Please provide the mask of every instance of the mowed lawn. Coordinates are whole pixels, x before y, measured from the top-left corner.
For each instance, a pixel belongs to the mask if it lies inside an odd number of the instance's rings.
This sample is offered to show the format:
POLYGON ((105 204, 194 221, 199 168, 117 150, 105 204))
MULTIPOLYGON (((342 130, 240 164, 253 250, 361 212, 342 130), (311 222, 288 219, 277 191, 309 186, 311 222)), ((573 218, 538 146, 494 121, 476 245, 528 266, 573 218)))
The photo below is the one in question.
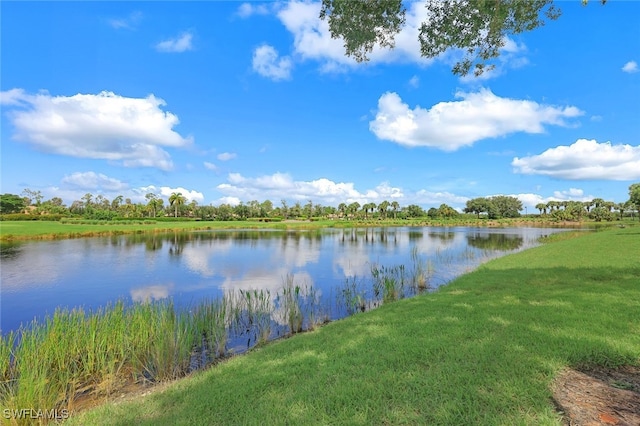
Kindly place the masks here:
MULTIPOLYGON (((122 221, 94 221, 96 224, 86 223, 66 223, 54 221, 0 221, 0 238, 4 240, 19 239, 46 239, 78 237, 124 233, 134 233, 218 229, 238 227, 238 222, 176 221, 158 222, 141 220, 132 222, 122 221)), ((275 227, 267 223, 253 222, 247 226, 255 228, 275 227)))
POLYGON ((393 303, 372 311, 332 323, 313 331, 275 342, 173 383, 157 392, 125 402, 107 403, 90 411, 74 414, 68 424, 218 424, 297 424, 395 425, 402 424, 501 425, 559 425, 562 421, 552 402, 550 384, 559 371, 567 366, 640 364, 640 226, 590 233, 571 239, 564 239, 490 262, 433 293, 393 303))

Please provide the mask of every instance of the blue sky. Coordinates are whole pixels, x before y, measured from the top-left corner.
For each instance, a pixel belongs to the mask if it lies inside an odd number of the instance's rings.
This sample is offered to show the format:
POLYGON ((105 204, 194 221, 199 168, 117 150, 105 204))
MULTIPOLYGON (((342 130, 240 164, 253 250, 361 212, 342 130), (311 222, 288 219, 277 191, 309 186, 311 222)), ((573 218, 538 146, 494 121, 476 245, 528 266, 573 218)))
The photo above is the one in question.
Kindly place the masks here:
POLYGON ((458 78, 450 70, 460 52, 450 51, 432 61, 419 57, 417 26, 427 17, 420 3, 408 3, 407 26, 397 38, 396 50, 374 50, 369 63, 359 64, 344 56, 341 41, 330 38, 325 23, 318 20, 319 3, 302 2, 1 2, 1 193, 20 193, 26 188, 41 191, 45 198, 61 197, 68 205, 88 192, 111 199, 120 194, 138 203, 149 191, 165 197, 176 191, 201 204, 288 200, 337 206, 341 202, 398 201, 402 207, 413 203, 427 208, 445 203, 461 210, 469 198, 502 194, 518 196, 531 213, 535 204, 552 200, 588 200, 598 197, 617 202, 628 200, 628 186, 640 179, 640 2, 591 2, 585 7, 578 0, 559 3, 564 15, 540 29, 507 40, 495 70, 480 78, 458 78))

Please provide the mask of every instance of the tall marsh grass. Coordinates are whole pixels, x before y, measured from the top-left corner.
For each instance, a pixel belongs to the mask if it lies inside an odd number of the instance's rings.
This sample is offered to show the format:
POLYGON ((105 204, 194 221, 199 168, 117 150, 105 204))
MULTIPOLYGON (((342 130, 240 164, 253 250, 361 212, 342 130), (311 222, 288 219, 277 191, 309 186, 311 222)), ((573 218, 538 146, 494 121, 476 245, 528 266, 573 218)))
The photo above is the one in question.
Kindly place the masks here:
POLYGON ((226 295, 220 299, 207 300, 199 305, 194 310, 194 321, 198 336, 202 337, 202 352, 210 359, 225 357, 227 349, 229 318, 229 313, 228 309, 231 305, 231 299, 226 295))
POLYGON ((254 344, 261 344, 265 343, 270 339, 272 331, 272 320, 271 316, 272 308, 271 293, 267 290, 241 290, 231 293, 231 327, 237 336, 247 336, 247 348, 254 344))
MULTIPOLYGON (((74 410, 80 400, 105 398, 128 385, 169 381, 188 374, 192 370, 205 367, 228 355, 230 342, 246 341, 247 348, 265 343, 282 334, 293 334, 312 329, 320 323, 328 322, 330 308, 324 305, 317 290, 305 283, 296 283, 292 274, 284 278, 282 288, 273 298, 269 290, 240 290, 229 292, 222 298, 204 300, 191 308, 177 309, 171 300, 166 300, 128 305, 119 301, 94 311, 85 312, 82 308, 56 310, 53 315, 40 322, 35 320, 16 331, 0 336, 0 406, 12 409, 31 407, 50 410, 74 410)), ((424 263, 415 250, 412 254, 413 267, 372 265, 370 279, 349 278, 338 292, 340 317, 365 311, 417 293, 428 288, 431 266, 424 263)))
POLYGON ((284 280, 283 287, 277 295, 275 299, 275 321, 286 326, 288 333, 293 334, 298 333, 306 329, 312 330, 319 324, 327 321, 327 314, 321 303, 318 291, 312 285, 304 284, 295 284, 293 275, 287 275, 284 280))
POLYGON ((404 265, 399 265, 391 267, 387 267, 379 265, 372 265, 371 269, 371 273, 374 288, 382 288, 383 303, 388 303, 398 300, 407 296, 405 292, 407 289, 408 280, 404 265))

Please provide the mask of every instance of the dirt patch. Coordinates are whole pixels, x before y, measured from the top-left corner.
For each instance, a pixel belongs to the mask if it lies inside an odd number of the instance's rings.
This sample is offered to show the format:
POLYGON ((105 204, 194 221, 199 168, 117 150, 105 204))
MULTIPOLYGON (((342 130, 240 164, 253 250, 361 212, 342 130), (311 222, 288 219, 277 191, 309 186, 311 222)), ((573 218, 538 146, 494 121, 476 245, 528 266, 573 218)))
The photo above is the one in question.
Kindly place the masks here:
POLYGON ((564 370, 555 381, 553 387, 554 400, 561 411, 567 426, 582 426, 603 425, 634 426, 640 425, 640 368, 628 366, 617 369, 610 369, 602 367, 589 368, 579 371, 571 369, 564 370))

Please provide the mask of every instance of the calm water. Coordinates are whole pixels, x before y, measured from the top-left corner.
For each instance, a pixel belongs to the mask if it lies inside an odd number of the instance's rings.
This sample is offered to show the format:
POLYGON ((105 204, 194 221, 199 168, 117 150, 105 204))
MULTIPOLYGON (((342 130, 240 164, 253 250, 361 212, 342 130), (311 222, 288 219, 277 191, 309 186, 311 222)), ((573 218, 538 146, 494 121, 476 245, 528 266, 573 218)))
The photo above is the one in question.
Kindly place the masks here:
POLYGON ((179 306, 190 306, 205 298, 216 298, 230 291, 241 289, 265 289, 275 295, 282 287, 286 277, 293 277, 295 284, 311 286, 325 299, 335 297, 336 291, 348 280, 370 277, 372 265, 389 266, 404 265, 410 268, 412 251, 416 250, 421 261, 431 266, 430 286, 434 288, 492 258, 533 246, 540 236, 550 234, 559 230, 526 228, 497 229, 454 227, 450 228, 382 228, 305 231, 244 230, 121 236, 7 244, 1 245, 1 269, 0 330, 5 333, 36 318, 41 319, 59 307, 95 309, 120 299, 130 302, 140 302, 170 298, 179 306))

